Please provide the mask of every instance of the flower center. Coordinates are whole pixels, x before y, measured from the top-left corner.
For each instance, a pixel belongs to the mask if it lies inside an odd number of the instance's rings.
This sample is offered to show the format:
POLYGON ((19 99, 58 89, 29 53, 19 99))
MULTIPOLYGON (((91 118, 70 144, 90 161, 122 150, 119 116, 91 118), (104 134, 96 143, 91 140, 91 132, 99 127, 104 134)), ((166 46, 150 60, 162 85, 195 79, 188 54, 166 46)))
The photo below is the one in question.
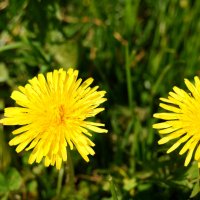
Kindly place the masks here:
POLYGON ((65 112, 64 105, 61 104, 59 107, 59 123, 63 124, 64 122, 65 124, 65 118, 64 120, 65 116, 65 112))

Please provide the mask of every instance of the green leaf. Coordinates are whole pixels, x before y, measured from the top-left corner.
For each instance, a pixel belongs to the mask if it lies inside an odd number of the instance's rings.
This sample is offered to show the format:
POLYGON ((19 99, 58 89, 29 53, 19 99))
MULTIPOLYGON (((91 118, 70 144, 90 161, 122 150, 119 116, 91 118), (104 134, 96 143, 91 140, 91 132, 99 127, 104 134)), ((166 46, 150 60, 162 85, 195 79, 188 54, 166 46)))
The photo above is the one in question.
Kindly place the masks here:
POLYGON ((3 174, 0 173, 0 194, 4 194, 8 192, 9 190, 7 186, 7 182, 6 179, 3 174))
POLYGON ((194 187, 190 196, 190 198, 192 198, 196 196, 199 192, 199 182, 197 182, 194 186, 194 187))
POLYGON ((133 179, 125 179, 123 180, 124 184, 123 188, 125 189, 123 190, 129 191, 137 186, 137 182, 135 178, 131 178, 133 179))
POLYGON ((12 169, 9 169, 7 173, 5 175, 1 173, 0 174, 0 194, 5 194, 11 191, 18 190, 20 187, 22 183, 22 179, 19 173, 15 168, 10 168, 12 169))
POLYGON ((1 46, 0 47, 0 52, 2 52, 10 50, 18 49, 22 47, 23 45, 23 43, 19 42, 15 42, 13 43, 1 46))
POLYGON ((7 177, 8 187, 10 191, 18 190, 20 187, 22 183, 22 178, 19 173, 15 168, 11 168, 8 172, 7 177))
POLYGON ((4 82, 7 81, 9 77, 7 68, 6 67, 4 63, 0 63, 0 82, 4 82))
POLYGON ((191 166, 188 170, 187 172, 188 176, 191 180, 196 179, 198 179, 199 175, 198 163, 196 162, 195 161, 193 165, 191 165, 191 166))

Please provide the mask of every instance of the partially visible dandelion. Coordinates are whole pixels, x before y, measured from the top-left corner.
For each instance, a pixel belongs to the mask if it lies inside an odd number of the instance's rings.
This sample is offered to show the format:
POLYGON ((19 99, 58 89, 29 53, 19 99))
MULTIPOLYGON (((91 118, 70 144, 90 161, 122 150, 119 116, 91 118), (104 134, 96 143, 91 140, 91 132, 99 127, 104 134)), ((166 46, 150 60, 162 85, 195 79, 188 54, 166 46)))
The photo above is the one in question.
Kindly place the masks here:
POLYGON ((170 112, 158 113, 154 114, 154 117, 165 121, 153 125, 153 128, 158 129, 160 134, 165 136, 158 141, 159 144, 163 144, 168 142, 172 140, 176 140, 176 142, 168 149, 167 153, 171 152, 178 148, 180 145, 184 144, 182 148, 179 153, 181 155, 187 152, 187 154, 184 165, 187 166, 190 162, 194 153, 194 159, 198 162, 198 166, 200 169, 200 81, 198 77, 194 77, 195 84, 192 84, 189 80, 185 79, 185 83, 190 92, 188 93, 181 89, 177 87, 173 87, 174 92, 169 92, 168 98, 160 98, 160 100, 165 103, 160 103, 160 107, 161 107, 170 112))
POLYGON ((40 163, 44 157, 45 166, 56 165, 57 170, 61 168, 62 161, 67 161, 67 146, 68 144, 71 150, 75 147, 87 163, 89 160, 88 155, 94 155, 95 153, 92 148, 95 144, 88 138, 92 136, 91 131, 99 133, 105 133, 108 131, 103 128, 105 124, 94 122, 86 121, 87 118, 92 117, 104 110, 104 108, 97 108, 100 104, 106 101, 105 95, 106 91, 97 91, 99 86, 93 87, 89 87, 93 81, 92 77, 82 83, 82 79, 77 79, 78 75, 78 70, 69 69, 67 72, 62 69, 47 73, 46 78, 44 75, 40 74, 32 79, 24 87, 20 86, 18 91, 13 91, 11 98, 15 100, 19 107, 13 107, 5 108, 4 118, 0 120, 3 125, 18 125, 22 126, 11 132, 16 136, 8 143, 11 145, 17 145, 16 151, 19 153, 24 149, 27 151, 33 148, 28 161, 31 164, 35 162, 40 163))

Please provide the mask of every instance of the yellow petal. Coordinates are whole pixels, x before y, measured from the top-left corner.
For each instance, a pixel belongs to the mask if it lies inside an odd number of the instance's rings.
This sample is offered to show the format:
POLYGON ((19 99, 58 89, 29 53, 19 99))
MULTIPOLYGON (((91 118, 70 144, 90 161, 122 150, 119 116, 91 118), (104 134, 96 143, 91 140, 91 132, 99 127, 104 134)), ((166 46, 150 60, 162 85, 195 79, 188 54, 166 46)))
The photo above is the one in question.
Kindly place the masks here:
POLYGON ((167 136, 164 137, 158 141, 158 144, 162 144, 166 143, 171 140, 179 137, 183 135, 184 133, 185 135, 185 131, 182 129, 180 130, 178 130, 172 133, 167 136))
POLYGON ((196 150, 195 155, 195 160, 199 160, 200 156, 200 144, 199 144, 196 150))
POLYGON ((194 150, 198 142, 199 141, 197 141, 193 142, 193 143, 190 147, 190 149, 188 153, 185 161, 184 166, 187 166, 191 160, 193 153, 194 150))
POLYGON ((78 145, 77 148, 78 151, 86 162, 89 162, 89 159, 87 155, 88 155, 88 153, 84 146, 82 146, 78 145))
POLYGON ((191 136, 187 135, 184 136, 180 139, 173 145, 171 145, 173 146, 169 148, 171 149, 168 149, 167 153, 170 153, 180 146, 183 142, 187 141, 191 136))
POLYGON ((169 111, 177 113, 181 113, 181 109, 174 106, 171 106, 166 104, 160 103, 159 106, 169 111))
POLYGON ((56 169, 59 170, 61 168, 62 160, 59 156, 56 156, 56 169))
POLYGON ((153 117, 166 120, 171 120, 178 119, 179 118, 179 114, 173 113, 157 113, 153 115, 153 117))
POLYGON ((171 125, 166 122, 163 122, 159 123, 153 124, 153 128, 156 129, 163 129, 171 127, 171 125))
POLYGON ((167 134, 175 131, 179 129, 180 128, 169 127, 171 128, 168 128, 160 130, 159 131, 160 134, 167 134))
POLYGON ((94 126, 87 124, 85 125, 84 126, 84 127, 98 133, 107 133, 108 131, 108 130, 94 126))
POLYGON ((185 83, 187 87, 192 93, 195 98, 199 99, 200 96, 197 89, 195 87, 188 79, 185 79, 185 83))
POLYGON ((183 147, 179 153, 181 155, 185 153, 190 147, 193 141, 195 140, 193 136, 191 139, 190 137, 190 140, 186 142, 186 143, 183 147))

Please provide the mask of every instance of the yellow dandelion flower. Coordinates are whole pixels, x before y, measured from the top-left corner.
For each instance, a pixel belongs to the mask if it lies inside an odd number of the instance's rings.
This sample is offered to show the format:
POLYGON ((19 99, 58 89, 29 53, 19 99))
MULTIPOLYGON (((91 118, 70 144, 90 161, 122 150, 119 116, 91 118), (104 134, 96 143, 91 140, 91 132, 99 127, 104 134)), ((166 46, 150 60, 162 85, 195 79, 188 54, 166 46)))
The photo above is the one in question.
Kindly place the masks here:
POLYGON ((103 128, 105 124, 87 121, 86 120, 87 118, 92 117, 105 109, 97 107, 102 103, 106 101, 105 95, 106 91, 97 91, 99 86, 93 87, 89 87, 93 81, 92 77, 83 82, 82 79, 78 79, 78 70, 69 69, 67 72, 62 69, 47 73, 46 77, 42 74, 40 74, 36 77, 32 78, 24 87, 20 86, 18 87, 19 91, 12 91, 11 98, 15 100, 19 107, 13 107, 5 108, 4 118, 0 120, 3 125, 19 125, 22 126, 12 132, 15 136, 9 143, 9 145, 17 145, 16 151, 21 152, 24 148, 26 151, 33 149, 29 158, 29 164, 41 162, 44 156, 45 166, 56 165, 57 170, 61 168, 62 161, 67 161, 67 146, 68 144, 71 150, 75 147, 87 163, 89 160, 88 155, 94 155, 95 153, 92 148, 95 144, 90 140, 88 136, 92 136, 91 131, 99 133, 105 133, 108 131, 103 128))
POLYGON ((160 119, 165 121, 153 125, 153 128, 158 129, 160 134, 165 135, 157 142, 160 144, 164 144, 172 140, 176 139, 176 142, 168 149, 167 153, 172 152, 180 146, 183 146, 179 153, 181 155, 187 152, 187 154, 184 165, 187 166, 190 162, 194 153, 194 159, 198 162, 198 166, 200 169, 200 81, 198 77, 193 78, 195 82, 193 85, 189 80, 185 79, 185 83, 190 92, 188 93, 181 89, 177 87, 173 87, 173 92, 169 92, 168 98, 159 98, 164 103, 160 103, 160 107, 170 112, 157 113, 153 116, 160 119))

